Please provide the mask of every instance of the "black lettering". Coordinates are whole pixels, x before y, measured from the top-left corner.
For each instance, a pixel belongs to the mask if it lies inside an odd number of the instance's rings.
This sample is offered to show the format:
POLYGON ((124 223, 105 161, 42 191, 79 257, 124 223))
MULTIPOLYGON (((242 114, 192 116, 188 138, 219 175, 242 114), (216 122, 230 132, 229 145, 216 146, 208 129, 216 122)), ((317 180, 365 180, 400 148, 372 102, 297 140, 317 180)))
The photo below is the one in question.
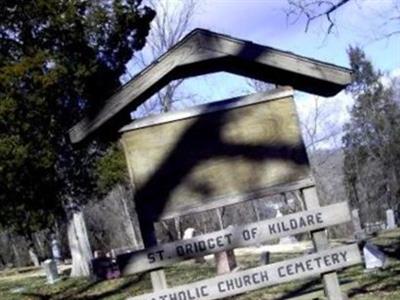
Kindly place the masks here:
POLYGON ((290 264, 286 266, 286 271, 288 275, 294 275, 295 273, 293 270, 293 266, 294 265, 290 264))
MULTIPOLYGON (((195 300, 196 298, 196 297, 192 295, 190 290, 187 290, 187 296, 188 300, 195 300)), ((197 292, 197 287, 196 289, 196 294, 197 292)))
POLYGON ((331 266, 332 264, 330 260, 330 256, 328 255, 323 257, 324 261, 324 262, 326 266, 331 266))
POLYGON ((269 280, 267 271, 263 271, 265 272, 260 273, 261 277, 261 281, 268 281, 269 280))
POLYGON ((242 232, 243 238, 245 241, 251 240, 250 239, 250 233, 247 229, 242 232))
POLYGON ((299 227, 301 228, 302 227, 306 227, 307 225, 307 224, 303 217, 300 217, 299 222, 299 227))
POLYGON ((307 270, 311 271, 315 269, 312 267, 312 261, 311 260, 307 260, 306 262, 306 266, 307 270))
POLYGON ((296 263, 295 266, 295 273, 297 274, 301 268, 301 272, 305 272, 305 268, 302 262, 298 263, 296 263))
POLYGON ((177 294, 173 293, 175 294, 169 294, 169 299, 172 300, 180 300, 177 298, 177 294))
POLYGON ((193 248, 192 250, 193 246, 190 244, 186 244, 185 246, 186 254, 193 254, 193 248))
POLYGON ((225 235, 226 240, 227 238, 228 244, 231 244, 231 239, 232 235, 233 234, 229 233, 225 235))
POLYGON ((235 288, 241 288, 243 287, 243 283, 242 278, 238 277, 240 278, 234 278, 235 288))
POLYGON ((343 258, 346 263, 347 259, 347 251, 343 252, 338 253, 343 257, 343 258))
POLYGON ((257 277, 261 274, 257 273, 254 273, 253 275, 252 273, 252 279, 253 283, 258 284, 261 282, 257 277))
POLYGON ((288 231, 291 229, 287 227, 286 226, 284 222, 283 222, 281 222, 281 224, 283 231, 288 231))
POLYGON ((314 260, 317 262, 318 268, 321 268, 321 263, 320 265, 321 257, 316 257, 314 260))
POLYGON ((315 225, 314 220, 314 219, 313 215, 308 215, 307 218, 308 225, 315 225))
POLYGON ((222 285, 225 283, 223 282, 218 282, 217 287, 218 285, 218 291, 221 292, 225 292, 226 290, 222 288, 222 285))
POLYGON ((251 286, 252 285, 251 278, 249 275, 244 275, 243 278, 244 285, 247 287, 247 286, 251 286))
POLYGON ((316 219, 317 223, 318 223, 322 224, 323 223, 322 214, 321 212, 320 212, 316 214, 316 219))
POLYGON ((178 293, 179 300, 186 300, 187 296, 186 298, 186 294, 185 291, 182 291, 178 293))
POLYGON ((252 238, 255 239, 257 232, 257 227, 253 227, 251 230, 252 238))
POLYGON ((231 290, 233 290, 235 286, 234 285, 234 284, 233 280, 228 280, 227 279, 226 284, 228 291, 231 290))
POLYGON ((147 256, 148 259, 150 264, 155 262, 156 261, 155 257, 155 253, 148 253, 147 256))
POLYGON ((205 251, 207 249, 205 241, 202 240, 198 242, 198 245, 199 251, 205 251))
POLYGON ((272 224, 268 225, 268 226, 270 234, 276 234, 275 225, 276 224, 272 224))
POLYGON ((338 264, 340 263, 339 256, 337 253, 333 253, 332 256, 333 265, 334 264, 338 264))
POLYGON ((176 253, 177 251, 178 256, 184 256, 185 253, 184 248, 182 245, 178 245, 176 248, 176 253))
POLYGON ((278 273, 279 277, 286 277, 286 275, 282 272, 284 268, 284 266, 282 266, 278 268, 278 273))
POLYGON ((224 245, 224 243, 222 241, 223 236, 219 236, 218 238, 217 236, 217 243, 218 247, 223 247, 224 245))
POLYGON ((163 260, 163 256, 164 250, 160 250, 155 253, 159 254, 159 259, 162 260, 163 260))
POLYGON ((200 289, 200 296, 207 296, 210 294, 206 291, 207 287, 208 286, 201 286, 200 289))
POLYGON ((290 222, 290 226, 292 230, 297 229, 298 223, 295 219, 290 219, 289 224, 290 222))
POLYGON ((214 240, 215 239, 211 238, 207 240, 207 242, 209 249, 214 249, 216 246, 214 242, 214 240))
POLYGON ((169 295, 162 295, 158 297, 162 298, 160 299, 162 300, 166 300, 168 296, 169 295))

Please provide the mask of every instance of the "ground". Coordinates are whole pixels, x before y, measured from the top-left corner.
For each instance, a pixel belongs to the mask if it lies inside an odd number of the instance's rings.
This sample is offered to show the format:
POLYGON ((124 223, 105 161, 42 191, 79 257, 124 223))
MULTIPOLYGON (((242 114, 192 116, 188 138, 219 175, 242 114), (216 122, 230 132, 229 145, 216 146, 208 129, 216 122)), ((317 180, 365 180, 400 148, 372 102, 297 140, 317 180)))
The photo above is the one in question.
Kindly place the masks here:
MULTIPOLYGON (((60 281, 52 285, 46 284, 44 276, 38 276, 38 270, 33 268, 20 268, 0 272, 0 300, 36 300, 77 299, 86 300, 105 299, 114 300, 121 299, 151 291, 150 279, 148 274, 136 275, 118 279, 98 282, 82 278, 71 279, 64 275, 60 281)), ((382 233, 370 240, 379 246, 387 255, 390 264, 384 269, 366 273, 361 265, 349 268, 340 273, 340 280, 343 285, 348 287, 349 298, 370 300, 375 299, 383 300, 388 299, 400 299, 400 255, 400 230, 393 230, 382 233)), ((298 281, 263 289, 231 298, 241 300, 276 299, 286 299, 305 292, 321 288, 320 279, 314 279, 305 281, 298 281)), ((215 270, 211 260, 204 264, 196 264, 189 262, 174 265, 165 270, 169 285, 178 285, 214 276, 215 270)), ((239 265, 243 268, 259 265, 259 254, 245 252, 238 256, 239 265)), ((299 255, 296 253, 273 253, 271 256, 272 262, 299 255)))

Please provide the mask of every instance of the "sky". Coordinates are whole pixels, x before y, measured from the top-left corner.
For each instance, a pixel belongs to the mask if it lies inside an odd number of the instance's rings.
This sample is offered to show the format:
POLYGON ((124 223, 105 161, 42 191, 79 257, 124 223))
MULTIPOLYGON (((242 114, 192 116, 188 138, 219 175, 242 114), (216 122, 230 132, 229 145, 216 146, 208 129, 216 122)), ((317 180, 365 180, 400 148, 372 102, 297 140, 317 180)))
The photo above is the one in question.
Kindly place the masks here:
MULTIPOLYGON (((195 15, 190 21, 188 31, 195 28, 203 28, 278 49, 293 52, 300 55, 347 67, 349 66, 346 50, 350 45, 357 45, 362 47, 375 66, 388 74, 387 76, 400 76, 400 34, 394 35, 389 38, 382 38, 388 33, 399 30, 399 20, 391 20, 396 16, 400 16, 400 4, 398 0, 352 0, 337 11, 333 16, 336 25, 332 33, 327 35, 328 24, 326 18, 322 18, 312 21, 305 33, 306 23, 304 18, 293 22, 293 18, 288 20, 284 11, 288 9, 287 0, 199 0, 197 5, 195 15), (393 9, 397 1, 397 10, 393 9)), ((225 73, 218 73, 212 75, 200 76, 186 80, 182 88, 192 94, 196 94, 204 101, 214 101, 242 95, 249 91, 248 80, 242 77, 225 73)), ((329 122, 341 127, 349 118, 349 111, 353 103, 350 96, 341 91, 337 96, 319 100, 331 111, 326 116, 329 122)), ((314 95, 297 92, 296 97, 296 104, 301 119, 305 122, 315 107, 314 95)), ((172 7, 179 7, 184 0, 162 0, 172 7)), ((321 146, 331 147, 331 144, 321 146)))

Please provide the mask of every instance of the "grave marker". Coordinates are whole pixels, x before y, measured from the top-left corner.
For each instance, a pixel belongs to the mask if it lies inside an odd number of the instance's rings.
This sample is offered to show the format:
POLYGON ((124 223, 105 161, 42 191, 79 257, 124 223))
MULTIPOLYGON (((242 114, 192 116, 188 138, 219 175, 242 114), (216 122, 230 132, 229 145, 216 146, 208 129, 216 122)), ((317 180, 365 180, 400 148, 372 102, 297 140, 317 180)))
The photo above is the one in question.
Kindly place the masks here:
POLYGON ((367 242, 363 248, 363 252, 364 256, 365 264, 366 269, 370 269, 381 268, 385 265, 386 258, 385 254, 381 251, 380 251, 378 247, 373 244, 369 242, 367 242))
POLYGON ((60 279, 58 275, 58 271, 56 261, 53 259, 46 259, 42 264, 43 269, 45 272, 46 277, 47 279, 47 283, 52 284, 56 282, 60 279))
POLYGON ((387 211, 386 209, 386 221, 387 229, 395 229, 397 227, 396 224, 395 220, 394 211, 392 209, 388 209, 387 211))

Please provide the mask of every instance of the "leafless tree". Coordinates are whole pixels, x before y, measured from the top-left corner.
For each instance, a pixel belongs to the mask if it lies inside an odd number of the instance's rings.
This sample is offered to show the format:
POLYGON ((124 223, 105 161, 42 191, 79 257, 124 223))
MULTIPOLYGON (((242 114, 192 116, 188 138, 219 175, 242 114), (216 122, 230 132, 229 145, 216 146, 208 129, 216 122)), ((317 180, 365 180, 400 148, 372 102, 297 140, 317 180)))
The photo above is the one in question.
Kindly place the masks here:
MULTIPOLYGON (((350 2, 357 3, 360 7, 364 6, 363 1, 351 0, 287 0, 289 6, 285 11, 289 23, 293 24, 298 22, 305 17, 305 31, 308 31, 312 23, 319 19, 323 19, 328 23, 327 34, 331 34, 337 25, 337 21, 335 15, 341 11, 343 7, 348 6, 350 2)), ((400 21, 400 2, 397 0, 391 0, 392 4, 388 12, 389 14, 378 15, 378 17, 382 19, 381 25, 384 26, 390 23, 399 25, 400 21)), ((400 34, 400 30, 395 29, 381 34, 374 39, 388 38, 400 34)), ((376 1, 378 5, 379 1, 376 1)))
MULTIPOLYGON (((166 0, 156 1, 150 0, 149 4, 154 7, 157 13, 156 17, 152 24, 151 30, 147 40, 146 51, 142 51, 137 55, 136 60, 139 68, 142 69, 146 67, 176 44, 191 28, 194 15, 199 3, 195 0, 188 0, 175 2, 166 0)), ((172 110, 175 103, 180 102, 187 101, 191 102, 195 97, 195 95, 179 90, 179 88, 185 79, 179 79, 170 83, 154 96, 150 99, 141 107, 140 114, 146 115, 152 113, 166 112, 172 110)))
POLYGON ((312 108, 302 117, 301 124, 305 145, 309 152, 314 152, 324 143, 329 145, 334 148, 339 148, 337 144, 337 139, 340 135, 342 131, 341 125, 331 118, 331 116, 337 114, 337 106, 333 106, 326 100, 314 95, 312 108))

